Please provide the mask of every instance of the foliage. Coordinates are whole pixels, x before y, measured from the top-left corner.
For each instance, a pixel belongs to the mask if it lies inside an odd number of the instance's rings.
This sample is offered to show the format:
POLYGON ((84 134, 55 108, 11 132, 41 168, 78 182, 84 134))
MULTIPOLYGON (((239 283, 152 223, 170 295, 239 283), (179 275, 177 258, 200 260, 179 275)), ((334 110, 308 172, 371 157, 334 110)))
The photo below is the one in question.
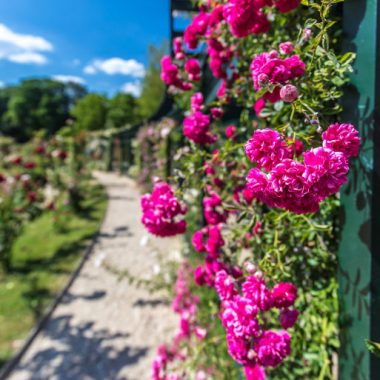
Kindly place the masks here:
POLYGON ((371 341, 367 340, 366 343, 367 347, 371 353, 378 357, 380 357, 380 343, 378 343, 371 341))
POLYGON ((112 129, 123 127, 127 124, 133 125, 137 123, 140 119, 139 112, 136 99, 130 94, 119 93, 109 100, 109 102, 106 123, 106 128, 114 128, 112 129))
POLYGON ((142 86, 142 92, 138 100, 139 111, 143 119, 146 119, 152 116, 158 109, 164 97, 165 87, 160 78, 160 67, 159 62, 167 50, 167 44, 165 43, 158 47, 153 46, 149 46, 149 51, 148 66, 142 86))
POLYGON ((74 129, 79 132, 80 131, 93 131, 100 130, 104 127, 106 120, 107 116, 108 106, 107 98, 102 95, 92 93, 87 95, 76 103, 75 107, 71 111, 71 115, 75 120, 74 125, 74 129))
POLYGON ((25 141, 31 139, 37 131, 44 130, 47 135, 51 136, 64 125, 69 116, 69 112, 74 103, 79 99, 85 95, 86 91, 82 86, 72 83, 65 84, 47 79, 32 79, 22 81, 20 85, 6 88, 0 90, 0 114, 1 132, 15 138, 19 141, 25 141))

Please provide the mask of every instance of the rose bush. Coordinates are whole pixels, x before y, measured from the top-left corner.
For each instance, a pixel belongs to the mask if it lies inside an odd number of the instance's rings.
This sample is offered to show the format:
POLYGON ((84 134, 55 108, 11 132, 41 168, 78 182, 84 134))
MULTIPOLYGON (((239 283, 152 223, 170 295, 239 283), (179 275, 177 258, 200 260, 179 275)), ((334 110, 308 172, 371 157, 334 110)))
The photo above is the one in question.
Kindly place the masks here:
POLYGON ((72 159, 69 161, 68 142, 55 139, 47 141, 38 138, 22 146, 11 144, 10 149, 2 154, 2 164, 0 170, 0 216, 1 220, 0 231, 0 262, 4 271, 9 271, 11 264, 11 252, 13 243, 22 231, 25 225, 45 211, 55 213, 58 221, 61 210, 61 205, 74 207, 73 195, 75 191, 73 184, 73 178, 75 178, 70 168, 72 159))
POLYGON ((161 346, 153 365, 152 378, 156 380, 193 378, 198 379, 233 379, 243 375, 248 379, 263 379, 267 376, 274 379, 333 378, 333 358, 338 349, 337 326, 337 251, 339 191, 347 181, 350 160, 359 154, 360 139, 354 125, 340 122, 342 87, 346 82, 353 54, 338 55, 339 35, 335 20, 330 19, 331 9, 339 1, 321 0, 210 0, 199 2, 200 10, 186 29, 183 40, 176 38, 174 45, 174 56, 162 59, 162 76, 177 104, 184 111, 183 132, 185 146, 178 152, 172 184, 177 188, 176 196, 171 188, 166 202, 146 210, 147 200, 155 199, 157 190, 143 198, 143 222, 151 233, 167 235, 166 227, 170 226, 170 235, 185 233, 187 262, 179 269, 174 310, 181 315, 179 332, 170 346, 161 346), (202 77, 196 60, 204 53, 211 72, 218 81, 216 99, 206 104, 200 92, 202 77), (180 197, 187 201, 187 227, 185 232, 184 209, 180 197), (239 114, 231 119, 227 112, 238 105, 239 114), (170 209, 170 216, 164 217, 166 209, 170 209), (147 224, 146 212, 152 216, 147 224))
POLYGON ((149 189, 154 181, 154 177, 166 178, 167 159, 166 152, 170 148, 171 134, 175 126, 175 121, 169 118, 165 118, 156 124, 148 124, 139 129, 135 143, 135 150, 136 164, 135 173, 137 170, 137 180, 140 186, 149 189))

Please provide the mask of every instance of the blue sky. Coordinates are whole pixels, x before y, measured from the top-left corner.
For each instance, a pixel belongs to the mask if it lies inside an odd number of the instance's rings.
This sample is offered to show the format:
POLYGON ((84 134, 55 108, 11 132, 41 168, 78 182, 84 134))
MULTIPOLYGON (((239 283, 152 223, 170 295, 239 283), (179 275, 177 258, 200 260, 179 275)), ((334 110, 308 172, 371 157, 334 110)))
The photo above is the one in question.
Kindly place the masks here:
POLYGON ((16 84, 20 79, 32 77, 56 77, 60 80, 66 80, 71 76, 75 80, 81 81, 92 91, 112 94, 122 89, 137 93, 147 62, 147 48, 149 44, 160 45, 163 40, 167 40, 169 35, 169 0, 0 0, 0 85, 16 84))

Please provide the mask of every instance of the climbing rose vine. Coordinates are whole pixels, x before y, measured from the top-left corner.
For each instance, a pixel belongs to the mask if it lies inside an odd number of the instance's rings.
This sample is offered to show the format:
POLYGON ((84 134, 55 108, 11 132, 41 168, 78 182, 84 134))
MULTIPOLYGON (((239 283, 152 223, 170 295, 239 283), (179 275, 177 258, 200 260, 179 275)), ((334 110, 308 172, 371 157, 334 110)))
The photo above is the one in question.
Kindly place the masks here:
POLYGON ((333 357, 338 349, 337 328, 337 248, 339 192, 348 181, 351 160, 359 155, 360 138, 356 127, 340 120, 342 89, 354 58, 353 54, 338 55, 337 20, 329 18, 334 2, 327 0, 206 0, 197 2, 199 10, 186 29, 183 38, 177 37, 173 42, 173 56, 166 56, 161 60, 162 77, 178 108, 183 110, 182 128, 171 132, 173 141, 180 142, 178 151, 173 156, 173 167, 166 182, 156 182, 153 192, 142 197, 142 222, 150 233, 163 237, 184 234, 186 261, 179 266, 172 309, 180 316, 180 327, 171 345, 160 345, 151 371, 154 380, 185 379, 232 379, 244 376, 248 379, 266 379, 333 378, 333 357), (210 74, 215 78, 214 88, 204 93, 200 90, 210 86, 210 74), (204 61, 209 68, 202 69, 204 61))
MULTIPOLYGON (((271 291, 267 288, 265 283, 261 278, 254 275, 248 276, 242 284, 242 294, 239 294, 233 278, 227 275, 225 271, 221 271, 216 274, 215 287, 222 302, 221 319, 227 333, 228 348, 231 355, 237 362, 247 367, 253 368, 257 366, 268 367, 276 367, 291 353, 291 339, 289 334, 284 330, 277 331, 267 330, 259 322, 259 314, 276 308, 288 312, 298 313, 294 308, 291 312, 287 308, 293 305, 297 297, 297 290, 292 283, 280 283, 271 291)), ((297 317, 290 318, 282 317, 282 327, 289 328, 293 326, 296 321, 297 317)))

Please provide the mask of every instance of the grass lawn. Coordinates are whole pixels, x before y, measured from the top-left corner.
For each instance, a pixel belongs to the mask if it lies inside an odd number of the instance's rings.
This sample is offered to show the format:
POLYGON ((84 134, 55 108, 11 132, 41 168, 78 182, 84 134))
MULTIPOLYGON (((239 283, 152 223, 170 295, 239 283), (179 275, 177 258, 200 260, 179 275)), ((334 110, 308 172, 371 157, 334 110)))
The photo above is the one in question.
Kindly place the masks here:
POLYGON ((54 296, 65 284, 70 274, 77 266, 86 246, 97 231, 103 218, 107 204, 105 190, 98 185, 88 185, 85 191, 86 199, 83 203, 83 212, 79 215, 71 215, 68 220, 67 227, 64 232, 58 232, 53 226, 53 213, 47 212, 29 224, 15 243, 12 255, 12 269, 10 273, 0 279, 0 366, 9 359, 41 315, 54 296))

